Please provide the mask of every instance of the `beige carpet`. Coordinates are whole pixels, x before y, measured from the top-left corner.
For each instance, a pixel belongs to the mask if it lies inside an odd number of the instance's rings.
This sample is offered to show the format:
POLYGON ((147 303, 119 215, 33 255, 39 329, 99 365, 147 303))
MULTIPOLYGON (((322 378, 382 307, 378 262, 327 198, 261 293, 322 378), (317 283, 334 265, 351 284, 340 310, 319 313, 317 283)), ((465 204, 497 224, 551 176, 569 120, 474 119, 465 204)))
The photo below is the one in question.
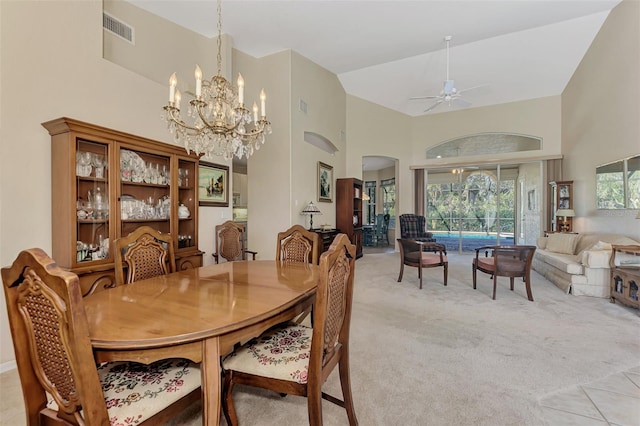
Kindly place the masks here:
MULTIPOLYGON (((418 290, 417 269, 406 267, 403 283, 396 283, 400 259, 397 254, 369 254, 356 262, 356 282, 351 333, 351 365, 354 400, 360 425, 544 425, 543 412, 537 402, 545 395, 640 365, 640 318, 637 311, 597 298, 568 296, 536 273, 532 273, 534 302, 527 301, 523 282, 516 280, 515 292, 509 291, 507 278, 499 278, 497 300, 491 300, 492 285, 488 275, 480 274, 478 290, 471 289, 471 256, 450 254, 449 286, 443 287, 441 269, 427 270, 423 290, 418 290)), ((293 396, 281 397, 273 393, 238 386, 233 394, 242 425, 307 425, 306 399, 293 396)), ((325 425, 348 425, 344 410, 325 401, 323 407, 325 425)), ((199 402, 169 424, 174 425, 201 425, 199 402)), ((325 391, 340 396, 338 376, 335 371, 324 387, 325 391)))

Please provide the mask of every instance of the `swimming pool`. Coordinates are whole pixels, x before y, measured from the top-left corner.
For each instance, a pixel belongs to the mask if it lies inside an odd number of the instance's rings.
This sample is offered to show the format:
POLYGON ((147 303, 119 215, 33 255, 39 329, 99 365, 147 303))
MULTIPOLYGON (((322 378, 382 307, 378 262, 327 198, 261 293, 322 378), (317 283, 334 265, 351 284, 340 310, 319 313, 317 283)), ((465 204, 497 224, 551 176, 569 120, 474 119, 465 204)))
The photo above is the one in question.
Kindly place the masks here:
MULTIPOLYGON (((496 235, 491 235, 472 233, 462 233, 462 251, 469 252, 475 251, 475 248, 487 245, 497 244, 497 239, 496 235)), ((444 244, 448 252, 457 252, 459 249, 459 233, 443 233, 437 232, 432 234, 439 244, 444 244)), ((513 244, 514 240, 512 235, 506 235, 502 234, 500 238, 500 244, 513 244)))

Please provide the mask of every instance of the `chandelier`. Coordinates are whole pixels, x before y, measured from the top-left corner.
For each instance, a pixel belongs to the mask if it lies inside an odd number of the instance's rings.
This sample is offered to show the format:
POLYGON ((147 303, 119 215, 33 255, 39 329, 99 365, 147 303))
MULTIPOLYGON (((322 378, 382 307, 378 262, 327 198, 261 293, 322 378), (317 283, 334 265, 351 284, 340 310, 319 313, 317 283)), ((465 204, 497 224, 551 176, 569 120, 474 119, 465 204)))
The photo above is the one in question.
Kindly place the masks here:
POLYGON ((199 155, 224 157, 225 161, 235 157, 239 159, 251 156, 265 141, 265 136, 272 133, 270 123, 266 118, 266 96, 263 89, 260 94, 261 109, 259 117, 257 103, 253 103, 252 113, 244 107, 244 80, 239 73, 237 81, 238 92, 236 97, 233 85, 221 75, 221 65, 222 15, 221 0, 218 0, 217 7, 218 20, 217 25, 218 32, 217 45, 217 74, 209 80, 202 80, 202 70, 196 65, 195 73, 196 85, 195 98, 189 101, 186 113, 186 121, 181 118, 181 94, 177 87, 177 78, 174 72, 169 79, 169 103, 163 107, 169 131, 175 135, 176 140, 183 143, 187 153, 193 152, 199 155))

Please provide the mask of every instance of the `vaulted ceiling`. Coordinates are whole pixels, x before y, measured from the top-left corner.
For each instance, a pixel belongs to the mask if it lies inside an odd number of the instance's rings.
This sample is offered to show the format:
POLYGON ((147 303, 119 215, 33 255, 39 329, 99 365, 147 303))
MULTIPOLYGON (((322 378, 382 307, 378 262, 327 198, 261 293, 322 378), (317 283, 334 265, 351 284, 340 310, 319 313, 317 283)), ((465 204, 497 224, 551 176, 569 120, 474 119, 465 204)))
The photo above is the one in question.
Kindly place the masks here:
MULTIPOLYGON (((317 0, 274 1, 224 0, 223 5, 223 32, 231 34, 235 48, 257 58, 287 49, 292 49, 338 75, 347 93, 412 116, 422 115, 434 100, 410 100, 411 97, 440 94, 446 74, 445 36, 452 36, 450 55, 450 77, 458 90, 482 86, 464 93, 464 99, 476 107, 557 95, 561 94, 610 11, 621 0, 533 0, 363 1, 317 0)), ((127 0, 132 4, 209 37, 217 35, 216 0, 127 0)), ((445 102, 428 113, 441 113, 459 108, 445 102)))

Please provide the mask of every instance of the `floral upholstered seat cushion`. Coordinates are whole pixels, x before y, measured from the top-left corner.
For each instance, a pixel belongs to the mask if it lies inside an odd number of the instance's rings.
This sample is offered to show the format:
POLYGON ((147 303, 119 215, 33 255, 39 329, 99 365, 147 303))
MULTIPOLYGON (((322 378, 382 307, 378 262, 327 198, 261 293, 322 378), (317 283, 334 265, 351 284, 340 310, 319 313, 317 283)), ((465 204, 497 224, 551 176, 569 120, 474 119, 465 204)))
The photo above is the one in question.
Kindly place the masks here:
MULTIPOLYGON (((182 359, 166 359, 147 365, 131 362, 110 362, 98 366, 98 372, 104 394, 111 425, 116 426, 134 425, 139 424, 156 414, 196 389, 201 386, 201 373, 198 365, 182 359)), ((48 407, 57 411, 57 405, 53 399, 49 398, 48 407)))
POLYGON ((294 324, 278 327, 249 342, 228 356, 223 361, 223 370, 231 370, 272 378, 296 382, 302 384, 307 382, 308 367, 313 329, 305 326, 294 324))

